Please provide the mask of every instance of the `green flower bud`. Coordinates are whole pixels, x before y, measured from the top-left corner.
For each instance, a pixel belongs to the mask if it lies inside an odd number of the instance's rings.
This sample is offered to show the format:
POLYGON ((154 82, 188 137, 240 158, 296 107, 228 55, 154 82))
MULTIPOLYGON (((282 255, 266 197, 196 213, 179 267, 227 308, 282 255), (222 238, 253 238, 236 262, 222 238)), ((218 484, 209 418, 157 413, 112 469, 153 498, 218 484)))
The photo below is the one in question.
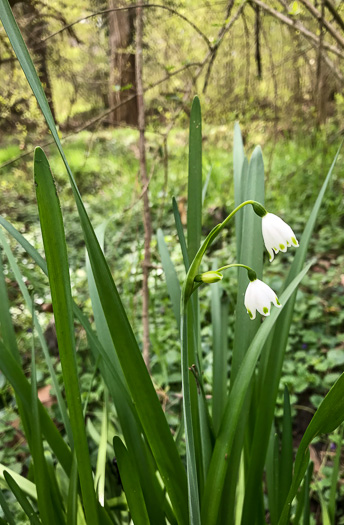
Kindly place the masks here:
POLYGON ((223 276, 222 274, 216 271, 209 271, 204 273, 196 275, 195 280, 195 281, 210 284, 218 282, 222 280, 223 276))
POLYGON ((253 204, 252 204, 254 211, 259 217, 264 217, 267 213, 266 209, 259 203, 257 202, 253 204))

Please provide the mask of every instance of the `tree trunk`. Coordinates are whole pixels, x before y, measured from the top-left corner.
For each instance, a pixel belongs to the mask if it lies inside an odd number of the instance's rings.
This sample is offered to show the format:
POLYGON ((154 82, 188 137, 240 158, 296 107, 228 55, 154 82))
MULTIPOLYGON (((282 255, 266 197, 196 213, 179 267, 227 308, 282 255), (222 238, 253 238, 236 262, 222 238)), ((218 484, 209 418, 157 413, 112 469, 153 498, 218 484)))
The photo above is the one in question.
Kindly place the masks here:
MULTIPOLYGON (((136 92, 135 53, 130 47, 134 45, 135 23, 135 9, 128 10, 109 12, 109 35, 110 57, 109 96, 109 106, 112 107, 121 103, 136 92)), ((120 123, 124 123, 131 126, 138 126, 138 121, 137 104, 136 99, 133 99, 122 105, 110 114, 110 124, 115 125, 120 123)), ((117 0, 109 0, 109 9, 120 7, 120 2, 117 0)))

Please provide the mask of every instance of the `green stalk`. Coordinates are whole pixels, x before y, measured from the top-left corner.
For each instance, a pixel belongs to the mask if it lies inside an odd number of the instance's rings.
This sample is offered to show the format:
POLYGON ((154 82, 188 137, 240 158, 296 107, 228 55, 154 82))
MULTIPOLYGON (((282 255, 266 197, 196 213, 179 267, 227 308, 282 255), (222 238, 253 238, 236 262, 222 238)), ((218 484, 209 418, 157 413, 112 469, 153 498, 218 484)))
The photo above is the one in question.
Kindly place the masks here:
POLYGON ((196 455, 195 451, 193 423, 191 399, 189 375, 189 367, 187 341, 187 321, 185 297, 182 295, 180 308, 181 314, 180 326, 181 334, 181 368, 182 382, 183 404, 183 410, 185 429, 186 452, 187 468, 187 475, 190 525, 197 525, 201 523, 200 518, 200 505, 198 487, 198 481, 196 465, 196 455))

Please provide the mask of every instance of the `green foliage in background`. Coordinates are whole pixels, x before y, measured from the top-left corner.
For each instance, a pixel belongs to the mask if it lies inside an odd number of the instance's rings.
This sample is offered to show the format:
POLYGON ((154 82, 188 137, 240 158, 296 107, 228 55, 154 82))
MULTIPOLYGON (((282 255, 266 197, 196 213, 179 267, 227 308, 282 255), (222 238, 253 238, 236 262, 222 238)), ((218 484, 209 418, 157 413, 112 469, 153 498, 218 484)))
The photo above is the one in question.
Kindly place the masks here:
MULTIPOLYGON (((232 270, 232 277, 205 288, 197 278, 198 273, 236 263, 248 264, 262 277, 264 264, 261 220, 249 205, 237 211, 234 240, 223 249, 211 247, 217 235, 227 225, 228 209, 202 242, 202 205, 206 194, 202 192, 202 141, 200 104, 196 96, 191 111, 190 125, 187 230, 186 239, 176 201, 173 211, 184 264, 175 265, 169 252, 170 242, 161 229, 157 236, 159 249, 176 320, 174 340, 178 339, 177 325, 181 328, 181 369, 183 418, 175 411, 173 421, 164 413, 145 365, 122 301, 123 291, 115 283, 103 253, 106 223, 94 231, 61 143, 41 85, 7 3, 2 1, 2 21, 53 136, 66 170, 79 218, 77 234, 87 248, 86 272, 90 299, 86 308, 93 313, 94 326, 77 304, 83 303, 72 290, 64 224, 57 190, 46 155, 41 148, 36 148, 34 158, 35 183, 45 259, 19 231, 2 217, 1 224, 10 235, 11 243, 18 242, 48 278, 62 369, 56 378, 54 361, 44 347, 34 302, 27 292, 23 293, 31 318, 30 382, 26 375, 11 319, 4 274, 0 273, 1 317, 0 368, 15 392, 19 414, 31 456, 27 479, 2 465, 0 471, 1 482, 20 506, 31 523, 120 523, 131 518, 136 523, 265 523, 265 512, 269 511, 271 523, 297 522, 302 513, 304 523, 309 522, 309 493, 312 475, 308 446, 315 437, 335 430, 344 419, 343 375, 339 376, 326 396, 316 400, 317 410, 303 434, 294 463, 292 455, 292 415, 288 392, 284 392, 281 436, 274 428, 275 407, 293 313, 314 322, 319 316, 316 305, 304 306, 305 297, 296 290, 315 261, 305 262, 317 218, 338 157, 338 152, 317 196, 292 263, 274 266, 269 277, 277 285, 282 309, 275 308, 263 323, 251 321, 244 308, 243 298, 248 281, 245 270, 232 270), (36 337, 40 340, 58 401, 63 437, 37 396, 36 337), (91 377, 79 376, 80 358, 77 352, 75 322, 81 327, 88 340, 83 343, 91 352, 91 377), (96 379, 102 378, 97 394, 103 397, 103 409, 84 423, 96 379), (204 322, 210 298, 213 333, 201 334, 210 323, 204 322), (204 355, 200 342, 204 335, 214 350, 204 355), (237 307, 229 306, 226 294, 231 295, 237 307), (233 349, 228 376, 229 347, 233 349), (181 288, 178 275, 187 276, 181 288), (107 461, 115 456, 116 462, 107 461)), ((257 147, 248 161, 245 154, 240 129, 236 126, 234 136, 234 202, 259 201, 264 204, 264 166, 261 148, 257 147)), ((322 511, 329 523, 335 523, 336 491, 340 455, 337 451, 327 498, 318 487, 322 511)), ((168 366, 175 365, 178 346, 167 333, 164 345, 170 349, 163 355, 157 351, 155 364, 161 375, 161 384, 168 383, 168 366)), ((22 277, 3 232, 0 240, 16 280, 23 291, 22 277)), ((16 518, 2 494, 0 501, 6 522, 12 523, 16 518)), ((341 364, 340 353, 326 352, 326 358, 333 368, 341 364)), ((291 333, 290 345, 298 345, 297 332, 291 333)), ((341 319, 331 326, 334 339, 341 319)), ((154 336, 159 337, 160 319, 154 336)), ((269 202, 268 210, 274 211, 273 203, 269 202)), ((68 208, 63 211, 68 223, 68 208)))

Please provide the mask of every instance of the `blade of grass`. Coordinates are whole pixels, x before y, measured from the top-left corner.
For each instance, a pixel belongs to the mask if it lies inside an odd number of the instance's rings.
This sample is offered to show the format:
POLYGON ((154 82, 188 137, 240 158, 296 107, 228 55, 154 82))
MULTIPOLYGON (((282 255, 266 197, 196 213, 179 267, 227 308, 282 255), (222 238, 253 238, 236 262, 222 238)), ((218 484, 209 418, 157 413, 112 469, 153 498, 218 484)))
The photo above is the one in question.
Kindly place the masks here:
POLYGON ((6 522, 4 520, 4 523, 7 523, 9 525, 16 525, 14 519, 14 517, 10 510, 8 506, 2 490, 0 488, 0 505, 3 511, 4 515, 5 519, 6 517, 6 522))
POLYGON ((139 479, 135 466, 131 460, 126 448, 118 436, 114 436, 113 445, 118 465, 124 491, 127 499, 130 512, 135 525, 150 525, 150 522, 145 504, 139 479))
POLYGON ((68 490, 67 503, 67 514, 66 521, 67 525, 77 525, 78 521, 78 475, 76 455, 74 450, 73 457, 72 466, 70 474, 68 490))
MULTIPOLYGON (((21 368, 13 356, 0 340, 0 368, 13 388, 20 398, 26 413, 31 414, 32 410, 31 401, 31 392, 29 383, 21 368)), ((42 430, 48 442, 62 466, 68 475, 70 471, 71 465, 71 454, 70 450, 63 439, 54 423, 48 415, 43 405, 39 401, 40 418, 42 430)))
MULTIPOLYGON (((255 367, 263 346, 270 332, 277 320, 283 308, 273 310, 270 317, 266 319, 259 329, 248 349, 238 373, 228 399, 221 429, 215 444, 214 451, 208 473, 204 496, 202 504, 202 521, 208 525, 215 525, 225 479, 228 462, 226 458, 230 457, 232 445, 246 394, 251 382, 255 367)), ((302 279, 309 269, 312 263, 309 263, 292 282, 281 296, 281 302, 284 306, 292 294, 299 284, 302 279)))
POLYGON ((186 241, 184 234, 183 228, 177 202, 175 198, 173 196, 172 203, 174 216, 177 233, 179 241, 181 248, 184 264, 186 271, 188 271, 189 267, 189 260, 187 248, 186 241))
POLYGON ((31 525, 42 525, 42 524, 35 511, 31 504, 15 480, 9 473, 6 469, 3 474, 6 482, 12 492, 20 505, 29 519, 31 525))
POLYGON ((54 393, 56 396, 61 415, 69 441, 72 446, 73 443, 70 422, 67 412, 65 402, 63 398, 60 386, 56 376, 54 368, 45 339, 42 329, 33 309, 33 303, 23 279, 18 265, 15 260, 10 247, 2 231, 0 229, 0 241, 6 254, 7 258, 25 301, 27 308, 31 313, 33 317, 33 323, 39 339, 52 381, 54 389, 54 393))
POLYGON ((310 525, 310 482, 312 477, 313 469, 313 462, 310 462, 307 471, 305 478, 305 497, 304 506, 303 521, 303 525, 310 525))
POLYGON ((287 386, 285 386, 284 395, 283 425, 283 429, 281 441, 281 460, 278 487, 279 485, 278 512, 278 517, 282 511, 283 505, 286 499, 292 479, 293 457, 293 447, 292 426, 290 400, 287 386))
MULTIPOLYGON (((233 169, 234 191, 234 204, 236 208, 238 206, 245 200, 243 190, 243 166, 245 158, 245 155, 240 127, 237 121, 234 126, 233 153, 233 169)), ((236 244, 237 248, 237 260, 241 260, 240 254, 242 243, 242 231, 243 215, 239 213, 235 217, 236 244)))
POLYGON ((212 167, 210 167, 206 176, 206 179, 202 189, 202 208, 203 206, 205 200, 208 187, 211 176, 212 171, 212 167))
MULTIPOLYGON (((235 335, 233 349, 231 380, 233 382, 243 359, 245 353, 249 345, 259 328, 260 322, 260 318, 252 321, 249 317, 244 306, 244 296, 248 283, 247 273, 241 271, 238 275, 238 287, 235 326, 235 335)), ((240 259, 236 262, 245 264, 253 268, 256 273, 258 278, 262 279, 263 259, 263 240, 261 230, 261 220, 254 212, 251 206, 246 206, 241 213, 237 213, 235 216, 242 215, 242 239, 240 251, 240 259)), ((254 151, 250 160, 247 178, 243 176, 242 182, 239 188, 240 196, 244 201, 251 199, 259 202, 264 206, 264 166, 261 148, 257 146, 254 151)), ((243 165, 245 168, 245 161, 243 165)))
POLYGON ((308 466, 309 452, 308 447, 312 440, 318 435, 322 433, 330 433, 338 427, 344 420, 344 372, 338 379, 325 397, 315 413, 304 434, 298 449, 295 460, 293 478, 291 486, 278 524, 283 525, 287 523, 289 513, 289 509, 308 466))
POLYGON ((189 261, 193 260, 200 246, 201 240, 202 206, 202 132, 201 109, 199 98, 195 96, 192 104, 190 117, 189 140, 189 167, 188 190, 187 228, 187 242, 189 261))
POLYGON ((76 361, 76 353, 74 335, 72 300, 67 253, 61 210, 50 168, 44 153, 40 148, 36 148, 34 158, 34 172, 37 200, 43 240, 47 263, 57 337, 64 381, 67 402, 70 414, 70 419, 77 459, 80 483, 87 520, 98 525, 98 510, 93 485, 93 481, 90 460, 81 404, 76 361))
POLYGON ((100 442, 98 447, 98 451, 96 471, 94 479, 94 484, 98 497, 101 506, 104 506, 105 500, 105 473, 107 453, 107 445, 108 423, 108 393, 105 387, 104 394, 104 403, 101 429, 100 442))
POLYGON ((342 443, 344 431, 344 425, 342 425, 337 434, 337 438, 336 443, 337 445, 335 457, 333 463, 333 468, 331 477, 331 481, 329 497, 328 506, 328 514, 332 525, 336 524, 335 523, 335 518, 336 500, 338 481, 340 477, 339 475, 341 454, 342 450, 342 443))
POLYGON ((276 525, 278 518, 278 491, 279 487, 278 478, 278 452, 279 442, 278 437, 275 431, 274 427, 272 427, 270 435, 269 445, 267 454, 266 463, 266 477, 268 493, 269 511, 270 517, 270 521, 272 525, 276 525))
MULTIPOLYGON (((235 203, 240 203, 249 199, 255 200, 264 204, 264 166, 262 154, 260 147, 255 148, 249 164, 242 150, 241 136, 237 134, 241 131, 237 125, 235 129, 236 147, 240 152, 234 152, 235 170, 235 203), (242 170, 239 176, 240 165, 242 170)), ((262 278, 263 242, 261 231, 261 221, 249 206, 242 211, 236 214, 235 218, 241 216, 240 220, 236 221, 236 237, 241 239, 241 244, 237 254, 237 262, 247 264, 256 271, 258 278, 262 278)), ((244 296, 248 282, 247 273, 239 270, 238 275, 237 299, 235 321, 235 330, 230 381, 231 389, 246 351, 258 330, 261 321, 257 318, 254 322, 250 319, 244 306, 244 296)), ((226 519, 226 525, 234 525, 234 514, 236 490, 236 484, 240 463, 241 451, 244 444, 251 398, 251 390, 248 390, 243 410, 244 415, 240 419, 232 451, 231 459, 227 477, 222 508, 222 520, 226 519)), ((255 496, 256 502, 261 500, 255 496)), ((249 417, 254 418, 254 413, 249 417)))
POLYGON ((50 483, 44 453, 39 414, 39 409, 37 395, 36 364, 35 359, 34 339, 32 336, 31 369, 31 386, 32 424, 32 434, 31 451, 33 460, 34 478, 37 491, 37 502, 41 519, 44 525, 62 525, 64 521, 61 511, 58 514, 52 505, 52 496, 50 490, 50 483))
POLYGON ((176 271, 169 254, 162 230, 159 228, 157 232, 157 239, 158 247, 165 275, 166 283, 169 295, 171 300, 172 306, 173 311, 175 316, 178 328, 180 328, 180 285, 178 277, 176 271))

